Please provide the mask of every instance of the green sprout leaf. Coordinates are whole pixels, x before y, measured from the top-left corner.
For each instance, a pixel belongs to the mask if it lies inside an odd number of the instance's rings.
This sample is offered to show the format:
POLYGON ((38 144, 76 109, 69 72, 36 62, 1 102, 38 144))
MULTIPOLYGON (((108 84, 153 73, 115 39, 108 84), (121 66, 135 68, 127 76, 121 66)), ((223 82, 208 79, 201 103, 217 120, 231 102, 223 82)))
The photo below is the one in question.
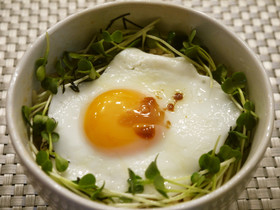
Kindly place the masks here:
POLYGON ((31 108, 27 106, 22 106, 21 112, 22 114, 22 116, 25 122, 28 123, 29 126, 31 126, 30 120, 31 108))
POLYGON ((223 161, 227 160, 233 157, 235 157, 237 161, 238 160, 241 158, 241 152, 238 150, 233 149, 228 145, 223 145, 220 149, 219 153, 216 155, 221 159, 219 160, 223 161))
POLYGON ((46 151, 42 150, 38 152, 36 156, 36 162, 40 165, 41 165, 47 161, 48 159, 49 161, 49 153, 46 151))
POLYGON ((247 100, 244 105, 244 109, 247 111, 253 111, 254 113, 255 109, 255 106, 253 102, 248 100, 247 100))
POLYGON ((55 160, 56 168, 59 172, 63 172, 68 168, 68 164, 69 164, 67 160, 66 160, 56 153, 55 154, 55 160))
POLYGON ((81 59, 80 61, 79 59, 78 66, 78 71, 81 72, 89 72, 93 67, 92 63, 88 60, 86 59, 81 59))
POLYGON ((236 122, 239 127, 241 127, 245 126, 247 130, 252 130, 255 126, 257 122, 257 120, 255 116, 250 112, 245 112, 241 114, 238 118, 236 122))
POLYGON ((158 175, 160 175, 160 172, 157 166, 156 161, 158 156, 156 156, 155 160, 151 162, 147 169, 146 168, 145 174, 146 178, 152 180, 158 175))
POLYGON ((144 191, 144 187, 141 181, 142 181, 142 178, 134 173, 131 169, 128 169, 129 173, 129 177, 127 181, 129 185, 128 192, 134 194, 138 193, 142 193, 144 191))
POLYGON ((191 179, 191 180, 194 185, 195 183, 198 188, 205 180, 206 179, 204 175, 202 175, 197 172, 196 172, 192 174, 191 179))
POLYGON ((42 57, 38 59, 35 61, 35 69, 37 69, 41 66, 44 66, 47 62, 46 58, 42 57))
POLYGON ((196 31, 194 28, 191 32, 191 34, 189 36, 189 43, 192 43, 196 35, 196 31))
POLYGON ((114 42, 119 43, 121 43, 123 40, 123 33, 119 30, 114 31, 111 35, 111 38, 114 42))
POLYGON ((46 40, 47 44, 46 49, 44 55, 44 57, 42 57, 36 60, 35 65, 36 72, 36 76, 37 80, 41 82, 45 79, 46 75, 46 71, 45 67, 47 63, 47 60, 49 52, 49 37, 47 32, 46 34, 46 40))
POLYGON ((146 170, 145 173, 146 178, 152 181, 153 181, 154 186, 158 192, 164 196, 164 197, 168 197, 168 195, 166 193, 166 189, 164 185, 164 179, 161 175, 156 163, 157 157, 159 156, 156 156, 155 160, 151 162, 151 163, 146 170))
POLYGON ((49 141, 49 134, 44 130, 41 132, 41 136, 44 140, 49 141))
POLYGON ((188 57, 192 59, 195 59, 199 54, 199 46, 195 45, 193 46, 191 46, 184 49, 184 54, 188 57))
POLYGON ((49 116, 45 116, 43 115, 38 114, 36 115, 35 116, 33 120, 33 123, 36 124, 45 125, 46 121, 47 123, 48 117, 49 116))
POLYGON ((44 129, 45 131, 45 125, 48 118, 47 116, 37 114, 33 119, 33 133, 36 135, 41 135, 41 133, 44 129))
POLYGON ((93 80, 100 77, 100 74, 97 72, 96 71, 93 67, 90 71, 89 76, 89 78, 93 80))
POLYGON ((56 67, 55 65, 56 69, 56 73, 57 72, 59 76, 64 77, 66 73, 66 71, 62 64, 62 60, 58 60, 56 63, 56 67))
POLYGON ((63 57, 62 59, 63 63, 66 67, 67 68, 72 71, 76 66, 76 64, 72 62, 72 60, 70 56, 69 57, 69 53, 65 52, 64 51, 63 57))
POLYGON ((56 127, 57 125, 57 121, 56 123, 55 119, 51 118, 48 118, 46 122, 46 130, 48 133, 52 133, 56 127))
POLYGON ((81 59, 78 63, 78 72, 81 73, 88 74, 90 78, 91 79, 93 80, 100 76, 97 72, 96 72, 94 67, 90 61, 85 59, 81 59))
POLYGON ((105 42, 109 42, 113 41, 109 32, 107 31, 103 31, 102 34, 102 36, 105 42))
POLYGON ((164 183, 164 178, 159 174, 155 176, 153 180, 153 183, 157 191, 165 197, 168 198, 168 196, 166 192, 166 189, 164 183))
POLYGON ((51 160, 47 160, 44 164, 41 165, 43 171, 45 171, 47 173, 52 171, 53 165, 51 160))
POLYGON ((49 90, 50 91, 54 94, 56 94, 58 90, 58 79, 56 78, 48 77, 48 76, 41 82, 41 85, 45 90, 49 90))
MULTIPOLYGON (((58 142, 59 138, 59 134, 55 132, 52 132, 51 134, 51 138, 53 143, 58 142)), ((49 133, 47 131, 43 130, 41 133, 41 137, 45 140, 49 142, 49 133)))
POLYGON ((225 66, 226 65, 220 64, 222 65, 218 65, 215 71, 212 72, 213 78, 220 84, 222 84, 226 79, 228 71, 227 70, 225 66))
POLYGON ((79 181, 78 183, 79 187, 84 188, 82 189, 91 188, 96 188, 95 182, 96 184, 96 179, 94 175, 89 173, 89 174, 84 175, 79 181))
POLYGON ((38 67, 36 71, 36 76, 37 80, 41 82, 42 81, 45 79, 46 75, 46 70, 44 65, 42 65, 38 67))
POLYGON ((208 154, 204 154, 200 157, 199 162, 199 166, 200 164, 201 169, 208 169, 209 172, 214 174, 218 172, 220 169, 220 161, 218 157, 214 156, 211 155, 207 153, 208 154))
POLYGON ((244 88, 246 84, 247 80, 245 74, 242 72, 235 72, 232 76, 232 77, 227 78, 221 86, 224 92, 228 94, 231 94, 236 91, 236 89, 240 88, 244 88))
POLYGON ((229 131, 229 134, 232 134, 236 136, 237 138, 242 139, 248 139, 248 136, 243 134, 243 133, 236 131, 229 131))
POLYGON ((166 38, 167 43, 173 46, 174 40, 176 36, 176 32, 172 31, 170 31, 169 33, 168 31, 167 40, 166 38))
MULTIPOLYGON (((241 140, 244 139, 246 140, 248 138, 247 135, 245 135, 239 131, 235 130, 233 131, 229 131, 228 134, 229 134, 226 140, 226 144, 230 146, 230 147, 234 149, 239 149, 240 151, 241 144, 241 140)), ((243 130, 242 126, 240 129, 241 130, 243 130)))
POLYGON ((53 143, 58 142, 59 138, 59 134, 55 132, 52 132, 51 134, 52 142, 55 142, 53 143))
POLYGON ((181 50, 183 46, 183 42, 186 40, 186 36, 180 35, 181 34, 174 32, 176 31, 169 31, 167 35, 166 42, 175 48, 175 49, 180 50, 181 50))
POLYGON ((99 200, 103 199, 102 192, 103 188, 104 190, 105 183, 104 183, 101 188, 99 188, 95 190, 94 191, 91 195, 91 200, 99 200))
POLYGON ((97 54, 107 55, 106 54, 104 50, 104 46, 103 45, 104 39, 101 40, 97 42, 93 43, 91 47, 93 51, 97 54))
POLYGON ((41 166, 42 170, 46 172, 47 173, 51 171, 52 171, 52 163, 50 159, 49 158, 49 153, 46 151, 42 150, 38 152, 36 156, 36 160, 37 164, 41 166))

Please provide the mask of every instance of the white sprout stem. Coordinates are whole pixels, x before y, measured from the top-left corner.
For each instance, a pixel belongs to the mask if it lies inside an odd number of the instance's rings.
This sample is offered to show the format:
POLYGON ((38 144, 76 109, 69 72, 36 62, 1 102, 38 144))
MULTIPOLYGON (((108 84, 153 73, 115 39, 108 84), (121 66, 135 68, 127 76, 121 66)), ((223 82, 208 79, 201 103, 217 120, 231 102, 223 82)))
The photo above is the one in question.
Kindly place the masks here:
MULTIPOLYGON (((234 157, 229 159, 225 161, 224 160, 221 164, 220 162, 220 167, 225 167, 223 166, 228 165, 234 162, 236 160, 234 157)), ((209 172, 208 169, 207 169, 197 172, 201 175, 207 174, 209 172)))
POLYGON ((48 92, 49 91, 45 91, 37 95, 37 98, 41 98, 45 96, 48 92))
MULTIPOLYGON (((224 169, 220 171, 217 175, 217 179, 218 179, 224 174, 226 170, 230 165, 232 163, 236 161, 236 160, 233 156, 233 158, 227 160, 221 163, 220 162, 220 167, 224 169)), ((172 184, 187 188, 192 189, 194 189, 194 187, 190 185, 186 185, 179 183, 177 183, 177 182, 173 180, 166 179, 164 180, 172 184)), ((198 172, 201 176, 202 175, 207 174, 209 172, 208 169, 206 169, 205 170, 198 172)), ((182 179, 180 178, 182 177, 178 178, 178 179, 182 179)), ((188 177, 183 177, 186 178, 188 177)))
POLYGON ((141 47, 143 51, 145 47, 143 46, 145 46, 146 36, 148 34, 144 33, 143 32, 142 39, 142 43, 141 47))
POLYGON ((162 198, 160 195, 152 194, 137 194, 138 197, 140 197, 148 199, 158 200, 162 198))
POLYGON ((34 110, 43 106, 47 103, 45 102, 45 101, 38 104, 36 104, 32 107, 30 108, 33 110, 34 110))
POLYGON ((189 62, 192 63, 192 64, 200 69, 203 69, 203 67, 197 63, 186 56, 182 53, 177 50, 165 41, 155 36, 151 35, 146 35, 147 37, 155 40, 160 42, 166 46, 176 54, 184 58, 189 62))
MULTIPOLYGON (((224 174, 227 170, 229 168, 230 164, 226 165, 223 167, 222 168, 218 174, 217 175, 217 179, 219 180, 224 174)), ((221 180, 222 180, 222 179, 221 178, 221 180)))
POLYGON ((122 50, 125 50, 126 48, 122 46, 119 46, 121 45, 114 43, 116 42, 111 41, 111 45, 112 44, 116 47, 122 50))
POLYGON ((210 55, 202 48, 198 49, 202 52, 201 55, 205 58, 206 58, 207 61, 208 59, 209 64, 213 69, 214 71, 216 68, 216 66, 210 55))
POLYGON ((229 96, 239 110, 242 111, 244 110, 242 106, 238 103, 234 97, 230 94, 229 96))
MULTIPOLYGON (((240 170, 242 161, 244 149, 245 140, 244 137, 241 141, 241 148, 240 149, 241 153, 241 157, 238 163, 237 167, 237 171, 239 171, 240 170)), ((246 128, 247 127, 243 126, 243 135, 246 135, 246 128)))
MULTIPOLYGON (((220 186, 222 186, 223 179, 221 178, 216 179, 218 180, 216 186, 217 190, 220 186)), ((227 171, 227 168, 226 169, 227 171)), ((223 173, 223 175, 224 175, 224 174, 223 173)))
POLYGON ((43 111, 42 114, 43 115, 45 115, 51 102, 53 95, 54 94, 50 94, 50 96, 49 96, 43 111))
POLYGON ((95 41, 97 36, 95 35, 87 46, 84 50, 81 50, 81 53, 87 53, 89 50, 91 46, 94 42, 95 41))
MULTIPOLYGON (((127 45, 143 35, 144 34, 146 33, 153 28, 156 23, 159 22, 159 19, 158 19, 154 21, 148 25, 144 28, 140 30, 132 36, 118 45, 118 46, 123 47, 127 46, 127 45)), ((105 54, 109 53, 117 48, 116 46, 113 47, 108 50, 104 52, 107 53, 105 54)), ((97 58, 99 58, 98 55, 97 58)))
MULTIPOLYGON (((89 78, 89 75, 87 75, 83 77, 74 81, 73 83, 76 85, 84 81, 89 78)), ((71 83, 68 83, 64 86, 67 87, 71 86, 71 83)))
POLYGON ((156 45, 158 47, 165 52, 169 54, 174 56, 174 54, 170 51, 161 45, 157 42, 156 45))
POLYGON ((44 109, 44 106, 42 106, 32 112, 30 115, 30 117, 32 117, 37 113, 43 109, 44 109))
POLYGON ((215 155, 217 147, 221 137, 221 135, 219 135, 216 141, 214 148, 212 152, 212 155, 215 155))
POLYGON ((36 159, 36 155, 38 152, 38 151, 33 142, 33 137, 32 132, 33 134, 33 127, 32 129, 33 125, 33 118, 31 118, 30 123, 31 123, 30 130, 30 134, 31 134, 29 138, 29 145, 33 155, 33 158, 36 159))
POLYGON ((190 188, 191 186, 190 185, 186 185, 181 183, 179 183, 173 180, 167 179, 165 179, 165 181, 171 184, 179 186, 186 188, 190 188))
POLYGON ((230 165, 228 170, 226 174, 226 177, 224 179, 224 183, 225 183, 231 178, 232 172, 234 165, 230 165))
POLYGON ((144 206, 140 203, 111 203, 113 204, 108 204, 108 205, 120 208, 138 208, 142 206, 144 206))
POLYGON ((217 174, 214 174, 214 175, 212 179, 212 191, 216 189, 217 178, 217 174))
MULTIPOLYGON (((88 79, 89 77, 89 75, 87 75, 83 77, 74 81, 73 83, 76 85, 88 79)), ((106 66, 103 67, 95 71, 97 72, 98 73, 99 73, 103 71, 108 67, 106 66)), ((71 86, 71 83, 68 83, 64 86, 67 87, 71 86)))
POLYGON ((185 176, 172 179, 173 180, 165 179, 166 180, 175 182, 178 181, 190 180, 191 176, 189 175, 190 176, 185 176))
POLYGON ((212 188, 212 191, 216 189, 217 189, 216 183, 218 179, 219 180, 222 177, 228 168, 231 164, 232 163, 236 161, 235 157, 233 157, 229 159, 223 162, 224 163, 219 166, 222 168, 218 173, 214 175, 213 179, 208 185, 207 184, 205 188, 206 190, 212 188))
POLYGON ((213 76, 211 71, 203 62, 203 66, 207 73, 210 79, 210 88, 214 87, 213 86, 213 79, 214 81, 213 76))
POLYGON ((151 200, 141 197, 137 195, 133 195, 128 193, 117 192, 112 190, 104 189, 103 188, 103 192, 109 195, 110 196, 121 196, 132 199, 139 202, 143 202, 150 205, 157 206, 163 206, 163 203, 156 201, 151 200))
POLYGON ((181 193, 179 194, 170 198, 164 199, 161 201, 164 203, 168 203, 178 201, 184 199, 186 199, 188 195, 189 196, 190 196, 190 192, 186 191, 187 192, 181 193))
MULTIPOLYGON (((88 79, 89 77, 89 75, 87 75, 83 77, 74 81, 73 83, 76 85, 88 79)), ((108 67, 106 66, 103 67, 95 71, 98 73, 101 73, 103 71, 108 67)), ((43 92, 36 96, 39 97, 37 98, 45 96, 49 91, 45 91, 43 92)), ((64 86, 67 87, 68 87, 72 84, 70 83, 68 83, 64 86)), ((47 102, 43 102, 41 103, 45 103, 47 102)))
POLYGON ((103 71, 108 67, 106 66, 103 67, 95 71, 97 72, 98 73, 99 73, 103 71))
POLYGON ((49 173, 50 177, 51 177, 59 183, 60 183, 64 186, 70 190, 74 192, 82 197, 87 198, 88 200, 88 196, 85 194, 76 189, 76 184, 61 176, 60 175, 53 172, 51 172, 49 173))
MULTIPOLYGON (((172 180, 165 179, 165 181, 169 182, 171 184, 179 186, 186 188, 187 189, 179 189, 175 190, 169 189, 169 192, 185 192, 187 190, 192 190, 202 192, 204 192, 204 189, 198 188, 195 186, 190 185, 186 185, 179 183, 175 182, 172 180)), ((210 192, 208 191, 206 192, 205 190, 205 193, 210 192)))
POLYGON ((240 100, 242 104, 243 105, 244 105, 246 101, 242 90, 241 89, 241 88, 236 89, 238 90, 240 96, 240 100))
POLYGON ((48 32, 46 32, 46 48, 44 56, 45 59, 44 64, 46 64, 46 62, 49 52, 50 45, 48 32))
POLYGON ((53 150, 53 144, 52 140, 51 133, 48 134, 49 140, 49 150, 50 154, 54 155, 53 150))

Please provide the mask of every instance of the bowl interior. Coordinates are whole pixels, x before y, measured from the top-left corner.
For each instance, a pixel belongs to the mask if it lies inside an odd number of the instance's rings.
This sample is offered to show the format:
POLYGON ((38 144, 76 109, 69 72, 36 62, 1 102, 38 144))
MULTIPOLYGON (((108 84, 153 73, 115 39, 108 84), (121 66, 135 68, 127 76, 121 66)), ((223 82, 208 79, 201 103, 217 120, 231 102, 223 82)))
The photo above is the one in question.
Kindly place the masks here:
MULTIPOLYGON (((91 39, 93 34, 101 28, 106 27, 110 20, 118 16, 130 12, 129 19, 142 25, 146 25, 157 18, 160 18, 159 29, 164 31, 173 30, 177 30, 188 33, 191 29, 196 28, 199 37, 209 49, 211 54, 218 63, 222 63, 229 67, 232 71, 242 71, 247 75, 250 99, 255 103, 259 121, 254 136, 253 142, 249 156, 241 171, 225 186, 210 195, 197 200, 182 204, 184 208, 191 207, 204 207, 215 199, 218 200, 237 185, 250 174, 260 160, 267 146, 272 129, 273 116, 272 112, 273 102, 269 82, 260 63, 250 50, 235 36, 223 26, 216 21, 198 12, 185 8, 173 5, 159 3, 124 2, 120 3, 107 4, 83 11, 64 20, 48 30, 50 41, 50 52, 47 70, 52 71, 55 60, 62 55, 63 51, 74 51, 84 48, 91 39)), ((58 186, 37 167, 32 158, 28 148, 28 139, 26 129, 21 116, 21 106, 24 104, 30 104, 31 98, 31 93, 33 88, 38 88, 38 83, 35 79, 34 68, 34 62, 39 56, 43 56, 45 48, 45 34, 43 34, 28 50, 19 64, 12 79, 8 96, 7 111, 8 126, 14 146, 23 163, 27 169, 34 177, 34 181, 39 181, 51 191, 55 191, 62 200, 70 202, 73 207, 78 207, 82 209, 91 208, 94 204, 77 196, 58 186)), ((57 201, 52 204, 58 207, 57 201)), ((49 200, 47 194, 45 199, 49 200)))

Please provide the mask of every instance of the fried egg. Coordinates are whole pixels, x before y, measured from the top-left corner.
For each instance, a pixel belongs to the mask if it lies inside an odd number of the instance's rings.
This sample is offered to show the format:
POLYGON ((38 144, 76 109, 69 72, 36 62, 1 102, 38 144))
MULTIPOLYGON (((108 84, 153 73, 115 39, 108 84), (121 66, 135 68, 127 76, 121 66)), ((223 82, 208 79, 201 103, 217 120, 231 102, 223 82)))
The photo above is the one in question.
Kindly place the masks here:
POLYGON ((183 58, 173 58, 145 53, 138 49, 131 48, 122 51, 117 55, 98 79, 92 82, 79 84, 80 92, 76 93, 67 88, 64 94, 60 92, 54 96, 49 109, 49 116, 55 118, 58 122, 57 131, 60 135, 60 140, 54 145, 55 151, 70 162, 68 170, 62 175, 73 180, 88 173, 93 173, 97 180, 97 184, 102 185, 105 180, 105 188, 123 192, 127 191, 128 168, 132 169, 136 174, 145 177, 145 170, 158 154, 157 165, 163 177, 171 179, 190 175, 194 172, 199 170, 198 160, 201 155, 213 149, 219 135, 220 137, 217 151, 225 140, 230 127, 234 127, 240 112, 234 104, 222 90, 216 81, 211 88, 209 77, 198 74, 194 66, 183 58))

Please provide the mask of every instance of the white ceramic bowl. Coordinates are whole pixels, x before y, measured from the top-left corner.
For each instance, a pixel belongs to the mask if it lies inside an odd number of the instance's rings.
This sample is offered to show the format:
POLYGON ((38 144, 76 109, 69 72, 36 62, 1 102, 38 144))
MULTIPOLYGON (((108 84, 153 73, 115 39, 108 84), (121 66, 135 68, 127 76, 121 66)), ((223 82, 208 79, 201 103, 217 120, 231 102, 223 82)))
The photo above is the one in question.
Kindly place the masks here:
MULTIPOLYGON (((130 12, 131 14, 130 18, 136 22, 144 25, 150 22, 156 18, 161 18, 159 26, 163 30, 173 29, 185 31, 189 31, 193 28, 197 28, 197 32, 204 43, 211 50, 211 54, 216 61, 223 63, 229 67, 232 71, 242 71, 247 75, 250 99, 255 103, 259 121, 254 135, 253 142, 250 153, 247 160, 240 171, 228 182, 220 188, 213 192, 201 198, 173 206, 172 209, 219 209, 227 208, 230 202, 238 198, 239 194, 245 187, 253 172, 262 158, 269 142, 273 126, 273 98, 269 82, 265 72, 259 60, 249 48, 237 37, 225 27, 218 22, 202 13, 186 8, 174 5, 159 3, 137 2, 121 2, 119 3, 111 3, 91 8, 71 16, 60 22, 48 30, 50 38, 50 48, 49 63, 48 68, 53 63, 55 58, 60 56, 64 50, 77 50, 83 48, 89 41, 93 33, 106 26, 111 19, 125 13, 130 12)), ((109 208, 104 205, 100 204, 84 199, 62 187, 51 179, 37 166, 32 157, 27 144, 28 141, 26 129, 21 116, 21 106, 31 101, 31 90, 36 86, 34 70, 34 63, 37 58, 44 53, 45 45, 45 34, 39 37, 35 43, 31 45, 21 60, 14 73, 8 94, 7 109, 7 118, 9 133, 16 151, 26 169, 26 173, 29 179, 39 194, 55 209, 96 209, 109 208)))

